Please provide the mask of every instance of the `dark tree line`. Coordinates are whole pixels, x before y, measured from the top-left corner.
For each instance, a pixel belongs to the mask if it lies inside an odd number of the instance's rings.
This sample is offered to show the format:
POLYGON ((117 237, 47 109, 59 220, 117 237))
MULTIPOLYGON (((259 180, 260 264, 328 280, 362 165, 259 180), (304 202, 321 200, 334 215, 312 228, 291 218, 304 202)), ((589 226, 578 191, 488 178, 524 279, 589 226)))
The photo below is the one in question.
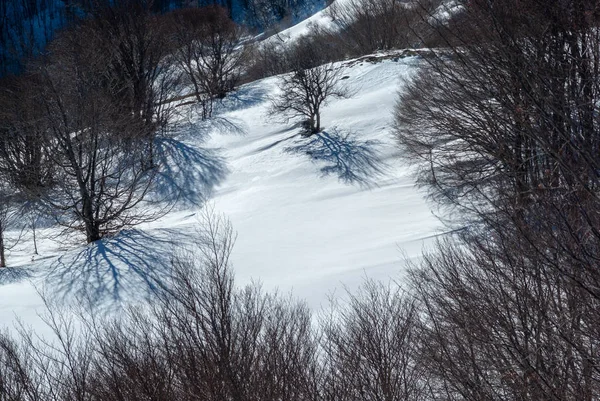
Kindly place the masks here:
MULTIPOLYGON (((3 0, 0 4, 0 76, 24 72, 28 58, 45 52, 47 44, 51 42, 59 31, 65 28, 71 28, 94 16, 99 10, 111 5, 127 5, 131 0, 3 0)), ((167 14, 173 10, 194 7, 218 6, 227 10, 227 16, 236 22, 257 30, 265 30, 287 19, 289 23, 309 16, 313 12, 324 7, 324 0, 235 0, 138 0, 134 3, 145 6, 155 15, 167 14)))
MULTIPOLYGON (((460 3, 463 11, 448 23, 437 25, 444 46, 426 61, 423 71, 402 95, 396 113, 396 135, 407 159, 419 165, 419 179, 435 199, 454 212, 453 224, 461 229, 457 236, 444 242, 414 270, 412 280, 417 298, 423 305, 423 343, 421 351, 434 398, 470 400, 594 400, 600 392, 598 363, 599 277, 598 162, 600 75, 600 9, 596 1, 578 0, 565 2, 476 0, 460 3)), ((423 20, 436 20, 430 13, 423 20)))
POLYGON ((198 102, 202 107, 202 117, 207 118, 211 116, 213 109, 213 103, 216 98, 224 98, 227 92, 231 91, 242 75, 244 66, 247 62, 248 52, 243 49, 242 42, 244 31, 228 17, 225 9, 217 6, 210 6, 202 9, 194 8, 188 8, 176 11, 170 14, 170 24, 173 28, 172 41, 172 61, 184 72, 198 102))
POLYGON ((173 261, 173 277, 165 282, 164 292, 147 308, 132 308, 120 320, 107 320, 92 314, 84 314, 76 329, 71 317, 50 306, 46 320, 55 335, 54 341, 39 339, 24 330, 18 338, 0 335, 0 400, 225 400, 316 400, 341 401, 359 398, 367 400, 424 400, 424 381, 417 367, 415 350, 411 345, 414 339, 415 304, 404 298, 393 288, 372 283, 334 308, 336 318, 322 321, 322 334, 306 305, 293 299, 266 292, 256 285, 236 287, 229 260, 234 238, 231 227, 224 221, 214 218, 204 222, 195 253, 185 253, 173 261))

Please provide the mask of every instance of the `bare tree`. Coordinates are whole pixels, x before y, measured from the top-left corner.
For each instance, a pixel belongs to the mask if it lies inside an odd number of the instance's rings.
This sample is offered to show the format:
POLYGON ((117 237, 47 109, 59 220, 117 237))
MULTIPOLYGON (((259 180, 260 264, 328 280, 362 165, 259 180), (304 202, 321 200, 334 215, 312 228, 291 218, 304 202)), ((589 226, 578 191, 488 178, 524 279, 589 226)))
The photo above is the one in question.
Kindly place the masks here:
POLYGON ((5 233, 14 211, 9 210, 11 206, 10 201, 10 196, 3 190, 1 182, 0 184, 0 268, 6 267, 6 257, 5 252, 6 248, 5 241, 5 233))
POLYGON ((153 217, 155 213, 135 208, 141 203, 150 187, 156 169, 148 168, 146 141, 148 129, 146 123, 114 100, 114 87, 106 87, 102 72, 106 64, 104 59, 93 49, 84 44, 85 36, 80 36, 75 32, 67 32, 54 45, 52 58, 38 68, 42 85, 38 88, 40 101, 47 132, 44 144, 49 162, 53 167, 57 184, 49 191, 42 195, 44 202, 52 207, 59 223, 85 232, 88 242, 96 241, 108 233, 153 217))
POLYGON ((195 95, 198 101, 203 107, 203 118, 211 117, 214 98, 222 98, 233 89, 239 78, 246 54, 242 41, 243 30, 229 18, 225 9, 216 5, 199 8, 188 8, 175 11, 169 16, 175 48, 172 57, 183 71, 193 86, 195 95))
POLYGON ((534 1, 514 2, 465 1, 454 21, 438 28, 447 45, 425 60, 425 68, 400 98, 396 116, 398 138, 405 156, 419 164, 419 181, 428 187, 433 198, 456 210, 454 222, 461 225, 461 235, 442 245, 414 272, 413 283, 423 306, 423 353, 429 371, 433 376, 431 392, 437 399, 494 400, 592 400, 598 395, 597 326, 600 276, 597 269, 600 246, 598 208, 598 154, 595 150, 599 139, 598 100, 600 95, 597 64, 599 59, 598 4, 588 1, 550 3, 534 1))
POLYGON ((89 242, 94 241, 106 234, 158 215, 138 208, 150 187, 155 172, 154 143, 156 135, 167 130, 174 108, 167 100, 178 81, 178 73, 166 63, 167 40, 164 34, 162 20, 151 15, 147 5, 128 0, 111 3, 99 3, 90 9, 95 17, 85 21, 72 30, 63 32, 49 47, 50 58, 38 60, 23 77, 5 81, 0 96, 0 172, 6 176, 11 187, 24 201, 40 201, 50 208, 61 224, 84 231, 89 242))
POLYGON ((279 83, 280 94, 274 99, 271 106, 270 113, 278 118, 282 116, 287 120, 298 117, 304 118, 307 130, 306 134, 310 136, 321 131, 321 109, 331 98, 344 98, 349 96, 348 91, 339 83, 343 70, 331 64, 305 68, 303 63, 307 61, 301 58, 296 60, 294 71, 281 77, 279 83))
POLYGON ((142 2, 135 0, 121 0, 114 2, 101 2, 91 8, 92 17, 79 27, 79 35, 86 38, 87 44, 96 57, 102 57, 104 67, 98 70, 98 83, 103 85, 114 102, 137 118, 144 129, 138 133, 139 139, 145 142, 147 157, 143 162, 149 167, 154 167, 154 139, 168 123, 173 111, 167 99, 172 96, 174 90, 178 83, 178 74, 168 63, 169 44, 166 26, 166 20, 151 13, 151 2, 142 2))
POLYGON ((350 55, 363 55, 377 51, 413 47, 419 47, 422 43, 421 36, 425 35, 425 31, 430 30, 427 24, 418 24, 423 12, 432 13, 441 1, 431 0, 418 2, 395 0, 353 0, 342 3, 334 2, 328 10, 330 16, 340 29, 341 45, 345 47, 350 55))
POLYGON ((347 300, 334 302, 331 314, 324 316, 321 323, 324 334, 322 345, 329 374, 326 385, 330 387, 335 400, 426 400, 425 394, 426 376, 420 364, 417 348, 418 340, 417 326, 418 314, 417 305, 411 297, 395 286, 388 286, 372 281, 367 281, 357 293, 346 293, 347 300))
POLYGON ((21 240, 25 225, 22 222, 22 206, 24 201, 15 190, 7 176, 0 173, 0 268, 7 267, 7 263, 6 252, 15 247, 21 240), (6 234, 9 229, 12 229, 16 235, 12 237, 10 241, 7 241, 6 234))

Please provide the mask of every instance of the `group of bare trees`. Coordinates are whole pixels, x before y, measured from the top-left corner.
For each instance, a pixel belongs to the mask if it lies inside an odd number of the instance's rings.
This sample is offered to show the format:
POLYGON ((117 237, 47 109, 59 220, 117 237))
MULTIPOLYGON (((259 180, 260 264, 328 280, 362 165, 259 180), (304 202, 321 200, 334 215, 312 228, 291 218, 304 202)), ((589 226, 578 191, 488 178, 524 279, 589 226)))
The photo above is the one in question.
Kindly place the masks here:
POLYGON ((133 2, 126 7, 121 2, 119 6, 103 8, 96 18, 60 35, 49 47, 48 56, 33 63, 28 73, 3 86, 3 101, 12 104, 2 118, 1 172, 15 193, 43 203, 62 225, 83 230, 89 243, 116 229, 138 221, 145 213, 134 209, 142 200, 152 181, 152 143, 157 132, 157 126, 163 123, 157 106, 169 88, 160 79, 160 62, 165 50, 151 35, 156 35, 150 25, 152 17, 136 8, 133 2))
MULTIPOLYGON (((165 206, 150 208, 143 205, 160 169, 155 146, 156 137, 170 134, 176 109, 173 99, 180 95, 185 75, 198 84, 194 95, 205 105, 212 105, 213 98, 222 97, 234 87, 239 76, 244 53, 240 40, 241 30, 228 18, 225 10, 215 6, 185 10, 164 16, 152 15, 149 4, 132 0, 96 4, 91 10, 91 16, 58 35, 49 45, 45 54, 29 61, 27 71, 19 76, 4 77, 0 90, 0 186, 8 195, 2 197, 2 209, 20 213, 23 203, 37 203, 60 224, 84 232, 89 243, 121 229, 158 216, 165 206), (181 54, 188 48, 194 58, 184 60, 181 54), (186 19, 180 17, 187 14, 194 16, 186 19)), ((0 234, 6 229, 6 219, 2 219, 0 234)), ((204 110, 210 114, 212 106, 204 110)))
MULTIPOLYGON (((446 45, 423 60, 424 68, 402 94, 396 110, 396 134, 406 159, 417 165, 419 180, 436 200, 451 210, 456 234, 445 239, 411 269, 406 289, 371 283, 331 307, 333 311, 314 323, 305 305, 263 291, 255 286, 236 288, 229 264, 233 238, 232 229, 216 220, 204 222, 197 253, 183 256, 173 262, 174 276, 154 305, 132 311, 124 318, 108 322, 85 316, 77 333, 52 308, 49 322, 58 339, 51 345, 39 342, 30 334, 0 337, 0 399, 13 400, 258 400, 517 400, 594 401, 600 394, 600 201, 598 196, 600 149, 600 6, 593 0, 550 2, 539 0, 466 0, 453 3, 454 16, 443 23, 428 5, 413 4, 417 26, 428 25, 446 45)), ((78 78, 95 70, 66 68, 62 77, 49 62, 38 76, 45 94, 41 109, 26 110, 41 118, 15 120, 9 131, 15 143, 29 144, 23 148, 0 142, 0 152, 15 153, 8 161, 36 160, 33 179, 8 168, 7 182, 25 182, 34 193, 44 193, 75 164, 86 166, 88 154, 100 161, 109 156, 127 168, 128 182, 135 182, 135 166, 147 166, 148 148, 135 154, 136 138, 148 135, 143 109, 131 106, 122 117, 117 110, 107 116, 89 111, 107 107, 102 92, 112 74, 93 74, 91 89, 78 78), (36 131, 53 133, 51 153, 36 153, 36 131), (136 157, 120 162, 121 153, 107 153, 113 141, 131 147, 136 157), (58 96, 64 87, 80 96, 92 92, 94 100, 81 104, 83 98, 58 96), (83 152, 89 145, 99 153, 83 152), (115 131, 133 134, 109 136, 115 131)), ((79 192, 95 173, 84 169, 70 178, 79 192)), ((302 82, 316 67, 303 65, 288 79, 302 82)), ((309 110, 310 129, 318 129, 318 115, 309 110)), ((135 88, 120 92, 127 100, 135 88)), ((91 186, 106 186, 102 179, 91 186)))
POLYGON ((331 99, 350 97, 350 92, 340 83, 344 70, 333 62, 378 51, 388 51, 401 48, 422 46, 434 36, 436 27, 422 17, 435 12, 442 2, 434 0, 428 0, 420 3, 391 0, 354 0, 343 3, 333 3, 327 12, 336 26, 332 29, 311 25, 309 34, 299 38, 292 44, 283 46, 274 41, 259 45, 253 54, 254 62, 249 71, 250 77, 255 78, 285 73, 279 81, 280 94, 273 99, 269 113, 286 121, 293 118, 301 118, 307 137, 321 130, 321 110, 331 99))
POLYGON ((173 29, 172 60, 181 68, 192 87, 197 100, 202 107, 202 118, 211 117, 214 98, 223 98, 227 92, 231 91, 240 78, 243 66, 247 61, 248 55, 242 44, 243 30, 228 17, 226 9, 216 6, 210 6, 202 9, 194 8, 188 8, 175 11, 170 16, 173 29))
POLYGON ((600 8, 596 1, 576 0, 566 2, 477 0, 461 3, 462 12, 447 24, 438 27, 445 43, 401 97, 396 115, 396 134, 407 159, 419 166, 419 181, 430 190, 431 196, 454 212, 453 224, 461 228, 460 234, 442 243, 413 273, 414 294, 423 305, 423 362, 429 374, 434 398, 476 400, 594 400, 600 393, 600 361, 598 356, 600 311, 600 255, 598 179, 600 116, 600 8))
POLYGON ((418 2, 397 0, 352 0, 347 2, 334 2, 328 10, 329 15, 340 31, 339 45, 350 55, 363 55, 378 51, 383 51, 402 48, 421 47, 427 40, 433 27, 421 20, 424 13, 432 13, 444 2, 437 0, 422 0, 418 2))
POLYGON ((55 337, 40 339, 25 330, 18 336, 0 335, 0 400, 225 400, 315 400, 344 401, 359 398, 372 401, 384 399, 421 400, 424 381, 418 370, 413 346, 415 306, 390 288, 370 284, 346 302, 334 306, 335 319, 323 319, 322 334, 306 305, 287 297, 265 292, 257 284, 240 288, 235 285, 229 259, 234 239, 231 227, 223 220, 213 219, 204 222, 195 252, 182 254, 174 261, 172 278, 165 281, 164 291, 150 306, 131 309, 121 319, 107 320, 85 312, 77 324, 67 315, 51 306, 45 317, 55 337))
MULTIPOLYGON (((154 142, 157 136, 167 134, 175 109, 171 101, 181 95, 181 88, 189 84, 202 110, 202 119, 212 115, 214 99, 222 98, 237 84, 251 58, 243 41, 243 30, 230 19, 228 10, 215 5, 202 8, 186 8, 161 16, 151 13, 152 4, 133 0, 119 1, 84 5, 89 17, 74 24, 53 40, 44 56, 28 63, 26 74, 3 80, 0 102, 4 105, 1 117, 0 159, 3 187, 12 189, 11 200, 39 202, 49 208, 60 224, 85 232, 88 243, 122 228, 157 216, 141 206, 152 187, 153 178, 161 166, 157 165, 154 142)), ((264 63, 283 66, 276 72, 293 72, 281 81, 282 96, 273 103, 272 113, 287 117, 303 117, 309 135, 321 130, 320 109, 330 98, 348 95, 338 84, 341 72, 328 62, 346 55, 329 51, 350 37, 359 40, 358 31, 371 35, 371 39, 352 52, 390 48, 399 45, 406 30, 396 32, 410 7, 403 4, 377 3, 377 7, 336 9, 335 17, 343 26, 342 34, 321 32, 300 40, 283 57, 273 53, 264 63), (378 19, 386 18, 386 28, 377 33, 360 21, 378 19), (338 39, 334 45, 329 40, 334 36, 338 39)))

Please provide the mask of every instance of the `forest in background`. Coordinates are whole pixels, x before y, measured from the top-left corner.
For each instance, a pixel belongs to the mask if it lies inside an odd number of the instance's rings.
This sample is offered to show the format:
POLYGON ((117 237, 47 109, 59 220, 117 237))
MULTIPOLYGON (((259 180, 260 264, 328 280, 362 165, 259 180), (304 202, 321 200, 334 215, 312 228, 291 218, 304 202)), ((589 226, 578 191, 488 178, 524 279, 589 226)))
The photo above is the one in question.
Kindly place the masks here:
MULTIPOLYGON (((43 52, 47 44, 54 38, 57 31, 71 26, 89 17, 94 11, 108 4, 116 5, 121 0, 3 0, 0 4, 0 77, 10 73, 20 73, 26 60, 43 52)), ((230 17, 237 23, 257 32, 262 31, 280 23, 287 27, 323 8, 326 3, 322 0, 147 0, 147 6, 152 12, 160 14, 186 7, 201 7, 211 5, 218 5, 227 9, 230 17)))

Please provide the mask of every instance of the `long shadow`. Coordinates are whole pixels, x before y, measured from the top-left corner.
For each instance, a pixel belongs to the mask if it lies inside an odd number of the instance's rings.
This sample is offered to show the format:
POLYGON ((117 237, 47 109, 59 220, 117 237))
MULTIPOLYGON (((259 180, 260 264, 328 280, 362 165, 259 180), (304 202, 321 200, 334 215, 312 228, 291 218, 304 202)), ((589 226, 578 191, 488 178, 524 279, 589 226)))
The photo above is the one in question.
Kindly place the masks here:
POLYGON ((239 121, 237 124, 233 119, 220 116, 214 116, 204 122, 207 132, 214 132, 223 135, 233 135, 244 136, 248 132, 241 127, 239 121))
POLYGON ((190 118, 191 122, 185 124, 179 128, 180 137, 185 138, 189 137, 194 139, 195 142, 202 142, 212 134, 245 136, 247 133, 243 127, 241 122, 234 119, 215 115, 205 120, 202 120, 199 112, 194 112, 190 118))
POLYGON ((342 182, 349 184, 354 184, 364 187, 371 187, 376 186, 376 178, 385 172, 387 166, 381 159, 379 149, 381 142, 374 140, 363 140, 357 139, 355 134, 349 133, 343 133, 334 128, 331 132, 323 132, 295 141, 294 145, 287 147, 285 151, 291 153, 308 155, 312 161, 321 165, 320 171, 323 176, 332 175, 337 175, 342 182))
POLYGON ((214 187, 227 177, 228 171, 224 158, 218 154, 218 149, 210 149, 193 146, 171 138, 162 138, 157 143, 157 153, 161 169, 157 175, 152 193, 150 194, 152 199, 163 202, 172 203, 176 202, 179 207, 197 206, 202 204, 210 195, 214 187))
MULTIPOLYGON (((267 145, 261 147, 256 150, 257 153, 265 151, 275 147, 296 137, 300 134, 296 133, 292 135, 291 136, 280 139, 274 142, 267 145)), ((284 130, 287 131, 287 130, 288 129, 284 130)), ((287 152, 287 147, 286 150, 287 152)))
POLYGON ((219 111, 222 108, 229 111, 243 110, 258 105, 267 100, 268 96, 266 89, 262 86, 258 84, 248 84, 230 93, 223 99, 219 102, 218 107, 219 111))
POLYGON ((10 284, 24 280, 32 277, 32 273, 29 269, 20 267, 5 267, 0 269, 0 285, 10 284))
POLYGON ((54 298, 60 301, 76 299, 105 310, 120 306, 122 301, 148 298, 159 290, 163 281, 168 281, 174 250, 187 242, 185 238, 176 238, 173 231, 166 231, 159 237, 149 235, 139 230, 121 231, 117 236, 92 243, 80 252, 62 256, 54 262, 45 278, 45 284, 54 298))

